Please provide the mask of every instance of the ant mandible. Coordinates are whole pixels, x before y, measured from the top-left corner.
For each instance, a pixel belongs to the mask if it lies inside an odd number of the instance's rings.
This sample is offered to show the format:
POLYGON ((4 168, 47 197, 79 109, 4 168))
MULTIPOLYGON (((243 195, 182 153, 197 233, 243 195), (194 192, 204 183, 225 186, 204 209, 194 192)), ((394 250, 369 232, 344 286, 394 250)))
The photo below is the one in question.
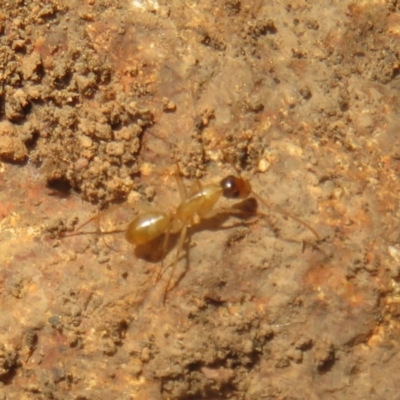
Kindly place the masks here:
MULTIPOLYGON (((187 234, 188 228, 197 220, 210 218, 222 211, 214 208, 219 199, 223 197, 230 199, 243 200, 247 199, 252 195, 261 203, 269 209, 268 203, 256 193, 248 180, 240 176, 230 175, 224 178, 217 183, 209 183, 204 185, 197 179, 189 189, 183 183, 178 164, 175 176, 180 197, 180 202, 175 211, 169 212, 157 210, 143 212, 134 218, 129 224, 125 232, 125 237, 128 242, 136 246, 146 244, 164 234, 163 253, 164 258, 170 235, 180 232, 177 248, 171 271, 163 297, 163 303, 165 303, 167 293, 175 287, 171 284, 187 234)), ((319 236, 315 229, 297 217, 281 209, 274 208, 274 211, 291 218, 310 230, 318 241, 319 236)), ((225 208, 221 209, 226 213, 237 214, 244 213, 236 208, 225 208)), ((76 229, 81 229, 82 227, 100 216, 95 216, 76 229)), ((163 268, 163 259, 156 281, 160 278, 163 268)))

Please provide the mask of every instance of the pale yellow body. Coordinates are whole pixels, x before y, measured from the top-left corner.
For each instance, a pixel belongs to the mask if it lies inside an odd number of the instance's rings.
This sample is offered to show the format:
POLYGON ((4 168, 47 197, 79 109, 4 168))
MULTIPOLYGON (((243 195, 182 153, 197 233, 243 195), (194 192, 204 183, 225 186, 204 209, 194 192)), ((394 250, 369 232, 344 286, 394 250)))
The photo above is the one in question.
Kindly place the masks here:
POLYGON ((170 225, 170 214, 160 211, 149 211, 151 212, 146 212, 139 215, 128 225, 125 235, 127 241, 132 244, 137 245, 145 244, 156 238, 166 231, 170 225))
MULTIPOLYGON (((184 197, 174 213, 172 214, 160 211, 151 211, 140 214, 128 225, 125 236, 128 242, 135 245, 139 245, 147 243, 164 233, 175 232, 181 231, 183 227, 191 224, 194 217, 206 218, 208 214, 213 211, 214 206, 222 195, 222 190, 220 185, 213 183, 201 186, 199 181, 188 197, 184 197)), ((185 192, 182 196, 186 196, 185 192)))

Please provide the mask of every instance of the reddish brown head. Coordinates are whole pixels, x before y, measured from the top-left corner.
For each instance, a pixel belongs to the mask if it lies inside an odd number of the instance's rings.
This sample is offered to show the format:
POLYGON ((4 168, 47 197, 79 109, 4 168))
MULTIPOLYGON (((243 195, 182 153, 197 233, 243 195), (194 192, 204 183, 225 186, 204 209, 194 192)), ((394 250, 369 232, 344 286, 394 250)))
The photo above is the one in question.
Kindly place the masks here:
POLYGON ((220 185, 223 191, 223 196, 227 198, 234 199, 244 199, 248 197, 252 192, 251 185, 249 181, 243 178, 230 175, 220 181, 220 185))

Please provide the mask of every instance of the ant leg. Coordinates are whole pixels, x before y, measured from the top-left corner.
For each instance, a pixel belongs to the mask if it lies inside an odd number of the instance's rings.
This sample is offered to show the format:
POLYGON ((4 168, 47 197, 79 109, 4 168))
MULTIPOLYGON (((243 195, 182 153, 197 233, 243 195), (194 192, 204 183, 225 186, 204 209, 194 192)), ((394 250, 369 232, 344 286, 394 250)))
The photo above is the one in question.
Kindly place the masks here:
POLYGON ((201 183, 198 179, 195 179, 193 183, 188 190, 184 184, 182 180, 180 171, 178 163, 177 166, 177 173, 173 176, 175 177, 179 193, 181 202, 184 202, 187 198, 196 193, 201 191, 203 187, 201 183))
POLYGON ((188 195, 189 197, 196 193, 202 192, 203 186, 199 180, 197 179, 195 179, 193 183, 190 187, 189 189, 189 193, 188 195))
POLYGON ((179 193, 180 198, 181 202, 185 201, 187 197, 187 190, 182 180, 180 170, 178 163, 176 163, 177 170, 175 174, 174 175, 179 193))
MULTIPOLYGON (((72 234, 65 235, 65 237, 70 237, 82 234, 85 234, 85 232, 79 232, 81 229, 93 221, 95 221, 96 228, 96 232, 89 232, 92 233, 96 233, 101 236, 102 239, 105 246, 110 249, 115 251, 116 250, 109 245, 108 245, 106 241, 104 236, 106 233, 110 233, 111 232, 102 232, 100 224, 100 220, 101 218, 117 209, 121 208, 122 207, 128 207, 127 205, 123 204, 121 205, 114 205, 110 207, 106 210, 101 212, 99 212, 94 216, 89 219, 76 228, 75 232, 70 233, 72 234)), ((116 230, 111 233, 116 233, 124 232, 124 230, 116 230)))
MULTIPOLYGON (((96 225, 96 231, 102 240, 105 246, 106 247, 114 251, 117 251, 108 245, 103 234, 102 229, 101 231, 100 218, 105 214, 101 215, 102 214, 98 213, 95 219, 96 225)), ((108 211, 108 209, 104 212, 106 213, 110 212, 113 210, 108 211)), ((110 207, 113 209, 114 209, 114 207, 110 207)))
POLYGON ((182 228, 179 240, 175 258, 172 268, 170 276, 165 290, 163 300, 163 304, 165 304, 166 297, 168 292, 173 289, 175 285, 170 286, 173 277, 178 263, 180 253, 182 250, 184 242, 186 237, 187 229, 187 225, 185 224, 182 228))
POLYGON ((97 221, 96 224, 98 227, 100 218, 121 207, 123 207, 126 205, 114 205, 108 208, 108 209, 101 212, 97 212, 97 214, 86 221, 76 228, 75 232, 67 236, 72 236, 73 234, 77 232, 85 226, 89 224, 91 222, 95 220, 97 221))
POLYGON ((171 225, 170 223, 166 232, 163 244, 162 250, 163 254, 162 255, 161 264, 157 275, 154 284, 155 285, 160 279, 161 278, 164 267, 164 260, 167 249, 168 244, 171 231, 171 225))
MULTIPOLYGON (((181 232, 180 237, 178 245, 177 254, 173 266, 170 278, 167 285, 166 290, 164 294, 163 303, 165 303, 166 295, 168 291, 173 288, 169 288, 171 281, 173 275, 178 261, 180 252, 183 246, 184 241, 186 236, 187 226, 185 225, 181 227, 181 232)), ((181 202, 182 204, 187 198, 187 189, 182 180, 179 165, 180 164, 176 163, 176 167, 177 171, 174 175, 176 182, 181 202)), ((176 232, 176 226, 174 229, 172 226, 173 222, 171 222, 166 233, 163 245, 163 256, 160 267, 159 272, 157 276, 156 283, 161 278, 164 264, 164 256, 166 252, 168 244, 171 231, 176 232)), ((171 216, 171 221, 173 219, 171 216)))
POLYGON ((97 228, 98 233, 100 236, 105 246, 106 247, 111 250, 117 252, 117 250, 111 246, 106 242, 105 236, 103 232, 101 230, 100 224, 100 220, 98 220, 98 230, 97 228))

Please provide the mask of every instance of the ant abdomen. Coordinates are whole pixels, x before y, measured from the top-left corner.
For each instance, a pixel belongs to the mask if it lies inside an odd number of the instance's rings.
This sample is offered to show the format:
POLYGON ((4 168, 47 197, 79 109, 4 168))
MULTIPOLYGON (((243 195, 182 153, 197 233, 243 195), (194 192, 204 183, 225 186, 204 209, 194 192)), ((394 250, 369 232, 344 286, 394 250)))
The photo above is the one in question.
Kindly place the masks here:
POLYGON ((139 215, 128 225, 125 236, 128 242, 135 245, 139 245, 147 243, 151 241, 167 231, 168 228, 170 227, 171 219, 169 214, 161 211, 149 211, 143 213, 139 215))

